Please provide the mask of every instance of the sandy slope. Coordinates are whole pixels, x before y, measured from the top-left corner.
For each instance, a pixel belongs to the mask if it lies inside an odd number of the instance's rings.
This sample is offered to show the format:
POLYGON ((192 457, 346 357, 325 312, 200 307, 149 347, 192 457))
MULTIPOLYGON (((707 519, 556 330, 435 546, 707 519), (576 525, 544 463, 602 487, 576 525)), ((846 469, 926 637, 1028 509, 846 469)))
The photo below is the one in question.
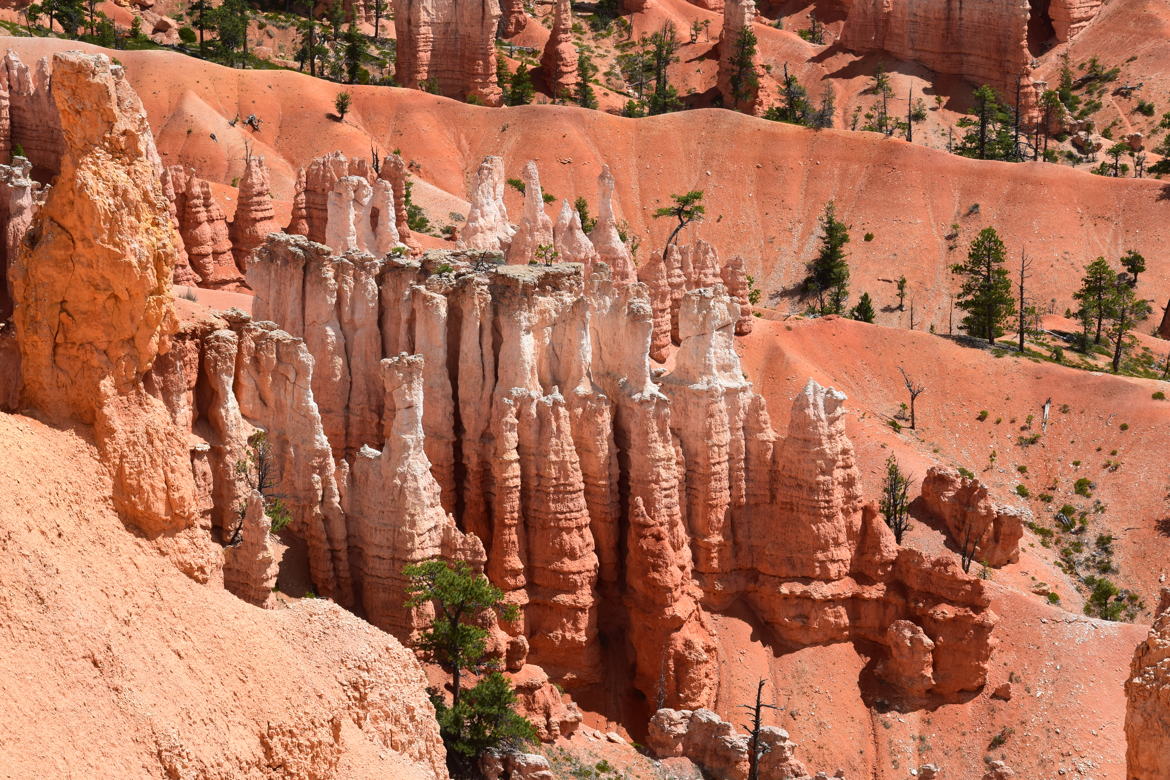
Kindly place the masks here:
POLYGON ((313 775, 333 763, 343 777, 432 777, 436 727, 422 691, 422 671, 397 642, 329 602, 311 600, 267 612, 240 601, 215 583, 201 586, 178 571, 174 563, 122 525, 111 508, 109 483, 91 445, 78 433, 53 429, 31 418, 0 414, 0 699, 0 715, 7 725, 0 740, 0 777, 166 777, 251 778, 313 775), (285 739, 314 758, 297 763, 283 746, 285 739))
MULTIPOLYGON (((416 179, 462 197, 467 175, 484 154, 503 154, 510 175, 529 157, 539 161, 546 190, 558 197, 586 196, 596 207, 595 178, 603 162, 612 165, 618 181, 618 209, 637 234, 648 235, 643 253, 662 241, 669 226, 649 215, 673 193, 702 188, 708 208, 707 222, 689 232, 709 239, 725 254, 741 253, 767 296, 796 284, 816 244, 816 217, 831 198, 852 228, 853 295, 869 290, 880 308, 894 302, 892 279, 907 275, 919 323, 945 329, 951 276, 947 270, 982 226, 996 226, 1013 256, 1024 248, 1035 261, 1032 291, 1045 310, 1064 311, 1086 263, 1101 253, 1112 258, 1133 247, 1149 257, 1150 270, 1142 276, 1141 293, 1160 302, 1170 296, 1170 269, 1159 255, 1170 236, 1163 183, 1152 180, 1111 180, 1062 166, 971 161, 872 134, 805 130, 717 110, 679 113, 646 120, 631 120, 569 107, 478 108, 417 92, 377 87, 351 87, 354 108, 343 124, 329 118, 339 86, 290 72, 231 70, 165 52, 117 52, 143 99, 167 161, 192 163, 205 177, 229 183, 242 171, 245 129, 229 127, 226 120, 256 112, 266 123, 250 142, 271 163, 277 197, 288 199, 296 167, 319 154, 338 148, 352 155, 370 155, 371 144, 384 151, 398 149, 416 165, 416 179), (944 239, 958 225, 957 239, 944 239)), ((69 45, 55 40, 5 39, 26 58, 69 45)), ((431 208, 433 221, 446 225, 450 202, 431 208)), ((904 322, 905 314, 882 311, 878 320, 890 324, 904 322)), ((509 190, 510 208, 518 210, 517 194, 509 190)), ((780 308, 801 307, 791 299, 782 299, 780 308)))

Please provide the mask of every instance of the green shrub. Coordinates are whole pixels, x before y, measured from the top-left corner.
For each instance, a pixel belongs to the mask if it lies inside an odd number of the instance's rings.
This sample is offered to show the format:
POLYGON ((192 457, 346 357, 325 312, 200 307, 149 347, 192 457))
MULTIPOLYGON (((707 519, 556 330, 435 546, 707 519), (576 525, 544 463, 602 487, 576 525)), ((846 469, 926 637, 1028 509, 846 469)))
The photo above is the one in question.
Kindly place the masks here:
POLYGON ((1119 428, 1122 432, 1127 431, 1130 427, 1128 423, 1121 423, 1119 427, 1119 428))
POLYGON ((1030 496, 1030 492, 1028 488, 1022 484, 1016 485, 1015 491, 1019 496, 1023 498, 1027 498, 1030 496))
POLYGON ((986 420, 990 413, 986 410, 981 410, 977 416, 977 420, 981 422, 986 420))
POLYGON ((1077 479, 1074 485, 1074 492, 1079 495, 1088 498, 1092 497, 1092 493, 1094 486, 1092 481, 1085 477, 1077 479))
POLYGON ((1157 391, 1152 394, 1152 400, 1165 400, 1167 395, 1162 391, 1157 391))

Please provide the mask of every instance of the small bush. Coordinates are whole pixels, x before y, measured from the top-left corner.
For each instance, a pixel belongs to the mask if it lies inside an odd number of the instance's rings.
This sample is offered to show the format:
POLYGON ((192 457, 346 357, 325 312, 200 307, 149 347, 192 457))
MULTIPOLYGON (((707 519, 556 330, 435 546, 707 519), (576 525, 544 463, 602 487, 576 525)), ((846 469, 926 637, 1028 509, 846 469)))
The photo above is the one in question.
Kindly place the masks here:
POLYGON ((1074 492, 1078 495, 1088 498, 1092 497, 1092 493, 1094 486, 1092 481, 1085 477, 1077 479, 1074 485, 1074 492))
POLYGON ((1053 605, 1059 605, 1061 601, 1061 597, 1057 593, 1053 592, 1048 592, 1046 596, 1048 602, 1053 605))
POLYGON ((868 232, 864 234, 863 240, 866 242, 872 242, 875 237, 872 232, 868 232))
POLYGON ((981 410, 977 416, 977 420, 981 422, 986 420, 990 413, 986 410, 981 410))
POLYGON ((1028 498, 1030 495, 1030 491, 1026 486, 1022 484, 1018 484, 1015 489, 1015 491, 1020 497, 1024 498, 1028 498))
POLYGON ((987 748, 990 752, 1003 746, 1014 732, 1014 729, 1010 727, 1003 727, 992 739, 989 743, 987 748))
POLYGON ((1119 427, 1122 432, 1127 431, 1130 427, 1128 423, 1121 423, 1119 427))
POLYGON ((1162 391, 1157 391, 1152 394, 1152 400, 1165 400, 1167 395, 1162 391))
POLYGON ((967 469, 963 467, 958 467, 958 471, 960 475, 968 479, 974 479, 975 477, 974 473, 967 469))
POLYGON ((1016 468, 1017 471, 1022 474, 1026 474, 1028 471, 1027 465, 1020 464, 1016 468))

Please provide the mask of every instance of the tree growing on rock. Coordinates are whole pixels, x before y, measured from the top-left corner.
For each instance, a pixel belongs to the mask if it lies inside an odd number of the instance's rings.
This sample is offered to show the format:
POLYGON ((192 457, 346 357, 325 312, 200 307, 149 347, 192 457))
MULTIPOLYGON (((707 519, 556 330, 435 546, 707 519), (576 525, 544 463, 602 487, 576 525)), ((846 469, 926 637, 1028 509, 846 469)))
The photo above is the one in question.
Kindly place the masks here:
POLYGON ((1015 307, 1011 280, 1005 265, 1005 246, 994 228, 988 227, 983 229, 971 243, 966 263, 952 265, 952 272, 963 277, 963 282, 956 301, 958 307, 966 312, 961 325, 969 335, 986 340, 993 347, 996 338, 1003 335, 1005 325, 1015 313, 1015 307))
POLYGON ((674 205, 658 208, 653 214, 654 218, 674 217, 678 223, 673 229, 669 236, 663 251, 663 259, 665 260, 670 247, 675 241, 679 233, 689 224, 696 221, 701 221, 705 213, 705 207, 702 203, 703 191, 691 191, 681 195, 671 194, 674 205))
POLYGON ((880 510, 887 525, 894 534, 896 542, 900 544, 909 525, 910 518, 908 509, 909 503, 908 494, 912 479, 903 473, 895 457, 891 455, 887 460, 880 504, 880 510))
POLYGON ((759 87, 759 77, 754 64, 757 50, 757 37, 750 25, 745 25, 739 32, 734 43, 734 48, 730 63, 731 69, 729 81, 735 107, 739 107, 754 99, 759 87))
POLYGON ((843 247, 850 241, 847 226, 838 219, 834 202, 830 200, 818 221, 822 234, 818 254, 807 266, 807 275, 802 283, 807 294, 815 295, 817 302, 818 314, 842 314, 848 295, 848 284, 850 273, 843 247))
POLYGON ((464 562, 448 563, 439 559, 406 566, 403 571, 408 578, 406 607, 413 609, 433 604, 436 617, 415 644, 426 659, 437 664, 451 676, 451 703, 438 691, 432 691, 431 697, 448 755, 448 765, 453 777, 464 777, 474 774, 475 761, 488 750, 510 750, 535 739, 535 729, 529 721, 515 712, 516 695, 508 680, 485 658, 487 631, 481 624, 493 613, 505 621, 518 619, 516 605, 504 604, 502 592, 490 584, 485 576, 475 573, 464 562), (462 686, 463 672, 476 674, 486 672, 476 685, 465 691, 462 686))

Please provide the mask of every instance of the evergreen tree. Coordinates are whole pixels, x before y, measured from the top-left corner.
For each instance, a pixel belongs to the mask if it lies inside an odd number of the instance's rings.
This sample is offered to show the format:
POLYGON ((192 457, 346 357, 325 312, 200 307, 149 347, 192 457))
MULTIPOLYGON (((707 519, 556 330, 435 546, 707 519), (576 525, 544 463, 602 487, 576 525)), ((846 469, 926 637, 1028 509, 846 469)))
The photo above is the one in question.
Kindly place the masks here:
POLYGON ((243 64, 247 57, 247 32, 250 10, 245 0, 225 0, 213 13, 213 25, 217 35, 221 54, 231 64, 243 64))
POLYGON ((873 323, 876 313, 871 298, 868 293, 863 292, 857 303, 850 312, 850 317, 855 320, 867 323, 873 323))
POLYGON ((909 502, 908 493, 912 480, 902 472, 895 457, 891 455, 887 460, 880 505, 880 510, 888 527, 893 531, 897 543, 901 544, 905 532, 908 528, 910 518, 908 510, 909 502))
POLYGON ((649 42, 649 61, 653 84, 653 88, 647 100, 647 114, 655 115, 677 110, 681 107, 676 88, 670 85, 667 72, 669 65, 677 61, 676 53, 679 47, 676 28, 673 23, 667 22, 661 31, 651 36, 649 42))
POLYGON ((807 266, 808 273, 803 282, 805 292, 816 296, 818 314, 842 314, 848 294, 848 282, 850 274, 844 249, 849 240, 847 226, 836 218, 835 202, 829 201, 818 221, 822 234, 820 249, 816 257, 807 266))
POLYGON ((515 620, 519 616, 515 605, 503 604, 503 594, 481 574, 475 574, 463 561, 452 565, 444 561, 433 560, 405 567, 403 572, 408 579, 406 607, 413 608, 434 604, 435 618, 418 639, 416 646, 428 660, 438 665, 451 676, 451 703, 437 690, 431 695, 448 755, 449 771, 456 777, 468 776, 478 758, 488 749, 509 749, 530 741, 536 736, 532 724, 515 712, 515 695, 507 680, 485 660, 487 632, 481 625, 488 613, 495 612, 502 620, 515 620), (488 672, 475 686, 464 692, 462 686, 463 672, 488 672))
POLYGON ((703 191, 691 191, 681 195, 671 195, 674 205, 660 208, 653 213, 653 218, 674 217, 678 222, 669 236, 663 252, 664 261, 668 251, 682 229, 692 222, 702 220, 705 213, 705 207, 702 203, 703 191))
POLYGON ((983 229, 971 243, 966 262, 952 266, 952 272, 964 277, 956 302, 960 309, 966 312, 962 325, 969 335, 987 340, 990 345, 994 345, 996 337, 1003 335, 1005 323, 1016 313, 1011 280, 1005 265, 1005 246, 994 228, 988 227, 983 229))
POLYGON ((1149 316, 1151 309, 1148 301, 1138 298, 1134 289, 1129 282, 1129 278, 1124 274, 1117 274, 1112 285, 1109 309, 1109 326, 1108 333, 1113 346, 1112 369, 1114 373, 1118 373, 1128 335, 1133 328, 1149 316))
POLYGON ((589 207, 586 199, 582 196, 577 196, 574 201, 574 207, 579 215, 583 232, 587 234, 592 231, 596 223, 596 219, 591 217, 589 207))
POLYGON ((975 90, 972 114, 958 121, 958 126, 969 129, 953 150, 959 155, 979 159, 1004 160, 1019 160, 1015 145, 1012 116, 999 101, 993 89, 986 84, 975 90))
POLYGON ((338 117, 338 121, 343 121, 350 108, 351 102, 351 95, 347 92, 339 92, 335 98, 334 106, 338 117))
POLYGON ((351 21, 343 37, 343 54, 345 69, 346 81, 351 84, 368 81, 369 77, 368 71, 363 67, 363 63, 369 59, 370 55, 365 37, 358 29, 355 23, 351 21))
POLYGON ((200 57, 206 57, 205 34, 206 30, 211 22, 211 16, 214 9, 209 0, 196 0, 189 5, 189 14, 194 25, 199 35, 199 45, 200 57))
POLYGON ((757 48, 757 38, 749 23, 742 28, 736 38, 730 63, 731 71, 729 80, 734 108, 738 109, 747 106, 755 99, 759 86, 759 79, 755 64, 757 48))
POLYGON ((819 107, 813 116, 811 126, 820 129, 824 129, 833 127, 835 111, 835 98, 831 85, 826 83, 823 89, 821 102, 819 107))
POLYGON ((813 107, 808 100, 807 92, 795 75, 790 74, 785 63, 782 91, 782 103, 778 106, 771 107, 764 114, 765 119, 804 126, 808 126, 812 124, 813 107))
POLYGON ((1099 257, 1086 267, 1081 287, 1073 296, 1080 304, 1077 313, 1083 325, 1083 349, 1088 349, 1088 332, 1095 322, 1095 335, 1092 343, 1100 344, 1102 336, 1104 323, 1110 313, 1111 293, 1116 274, 1111 268, 1104 257, 1099 257))
POLYGON ((507 105, 516 106, 530 104, 534 97, 535 89, 527 63, 521 61, 516 70, 510 77, 506 101, 507 105))
POLYGON ((591 79, 597 73, 597 68, 582 48, 578 56, 578 80, 575 97, 577 104, 582 107, 592 109, 597 109, 599 105, 596 95, 591 84, 591 79))
POLYGON ((1132 286, 1136 286, 1140 274, 1146 270, 1146 265, 1144 256, 1134 250, 1129 250, 1121 259, 1122 265, 1130 275, 1132 286))

